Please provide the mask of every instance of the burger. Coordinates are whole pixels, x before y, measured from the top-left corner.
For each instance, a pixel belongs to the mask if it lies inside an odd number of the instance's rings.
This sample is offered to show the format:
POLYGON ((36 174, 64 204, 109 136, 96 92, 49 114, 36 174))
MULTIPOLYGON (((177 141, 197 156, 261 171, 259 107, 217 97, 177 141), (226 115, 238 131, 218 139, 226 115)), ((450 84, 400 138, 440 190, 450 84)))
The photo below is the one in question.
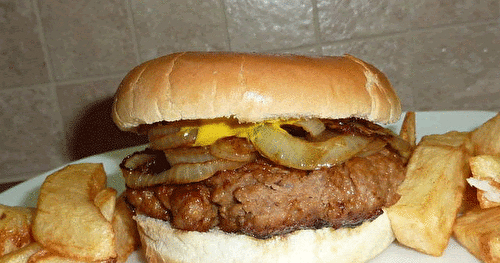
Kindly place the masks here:
POLYGON ((134 213, 146 258, 150 262, 361 262, 369 260, 385 249, 394 239, 389 219, 383 210, 398 201, 397 188, 404 178, 405 167, 411 151, 410 145, 390 130, 380 125, 397 121, 401 114, 400 101, 386 76, 373 66, 350 55, 318 57, 241 53, 203 52, 185 52, 167 55, 146 62, 133 69, 122 81, 115 96, 112 114, 114 121, 120 129, 147 135, 149 143, 144 150, 127 156, 120 165, 126 184, 125 197, 134 213))

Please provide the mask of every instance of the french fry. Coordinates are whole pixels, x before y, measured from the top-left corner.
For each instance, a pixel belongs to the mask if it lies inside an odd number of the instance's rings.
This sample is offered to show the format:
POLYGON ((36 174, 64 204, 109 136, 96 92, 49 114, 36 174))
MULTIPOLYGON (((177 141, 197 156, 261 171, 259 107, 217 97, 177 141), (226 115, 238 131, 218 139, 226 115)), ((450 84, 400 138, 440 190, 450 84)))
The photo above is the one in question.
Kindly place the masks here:
POLYGON ((33 241, 31 234, 31 226, 35 212, 35 208, 13 207, 0 204, 0 256, 4 255, 23 247, 33 241))
POLYGON ((406 141, 409 142, 413 148, 416 144, 416 119, 415 112, 406 112, 400 131, 400 137, 406 141))
POLYGON ((400 200, 388 209, 388 213, 396 239, 402 244, 427 254, 440 257, 447 246, 451 235, 454 221, 461 206, 466 184, 466 179, 470 172, 467 161, 472 150, 468 133, 450 132, 443 135, 431 135, 423 137, 413 153, 407 167, 406 179, 399 188, 398 192, 401 196, 400 200))
POLYGON ((43 249, 42 248, 38 243, 34 242, 12 252, 1 257, 0 258, 0 262, 5 263, 27 263, 30 258, 33 255, 39 251, 43 249))
POLYGON ((459 211, 459 214, 461 214, 473 209, 474 209, 481 206, 480 205, 477 196, 477 189, 469 184, 466 184, 466 188, 464 193, 462 205, 459 211))
MULTIPOLYGON (((68 262, 66 263, 74 262, 78 262, 65 257, 61 256, 56 253, 42 248, 35 253, 29 257, 27 263, 59 263, 68 262)), ((81 261, 79 262, 83 263, 85 262, 81 261)))
MULTIPOLYGON (((30 256, 27 261, 23 262, 26 263, 88 263, 88 261, 81 261, 83 260, 69 258, 59 254, 56 252, 45 249, 40 249, 30 256)), ((111 263, 116 262, 112 259, 108 259, 110 260, 98 261, 94 261, 91 263, 111 263)))
POLYGON ((133 214, 125 201, 124 195, 122 194, 117 198, 115 211, 112 222, 113 228, 116 234, 117 256, 117 263, 121 263, 125 262, 128 258, 130 254, 138 248, 140 244, 140 239, 135 220, 133 218, 133 214))
POLYGON ((115 236, 111 223, 103 215, 94 203, 95 198, 106 186, 106 176, 102 164, 93 164, 86 163, 70 165, 48 176, 41 187, 37 206, 37 210, 32 229, 35 240, 46 249, 69 258, 85 261, 103 261, 117 258, 116 251, 115 236))
POLYGON ((111 188, 105 188, 105 189, 99 192, 96 196, 94 200, 94 203, 99 209, 105 218, 110 222, 111 222, 115 210, 116 198, 117 191, 115 189, 111 188))
POLYGON ((464 215, 458 218, 453 228, 453 232, 458 242, 468 249, 471 253, 479 259, 485 262, 500 262, 500 207, 495 207, 495 208, 471 210, 464 215))
POLYGON ((488 208, 498 206, 500 206, 500 156, 484 155, 471 157, 469 161, 471 170, 473 176, 467 179, 469 184, 477 188, 477 198, 482 209, 483 208, 488 208))
POLYGON ((495 116, 484 123, 478 128, 471 132, 471 139, 474 146, 475 151, 475 155, 484 155, 482 154, 491 155, 500 155, 500 113, 495 116))

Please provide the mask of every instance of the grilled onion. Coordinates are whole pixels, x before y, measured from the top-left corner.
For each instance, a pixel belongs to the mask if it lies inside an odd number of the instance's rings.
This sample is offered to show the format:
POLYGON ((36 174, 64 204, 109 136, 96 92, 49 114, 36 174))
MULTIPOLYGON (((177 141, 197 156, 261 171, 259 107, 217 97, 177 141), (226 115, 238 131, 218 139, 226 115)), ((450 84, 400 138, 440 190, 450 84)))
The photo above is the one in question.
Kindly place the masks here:
POLYGON ((141 171, 140 169, 135 169, 124 173, 125 181, 126 185, 131 188, 140 188, 163 184, 183 184, 197 182, 204 180, 214 175, 216 172, 226 170, 236 169, 247 163, 245 162, 237 162, 221 159, 218 159, 199 163, 192 163, 178 164, 173 166, 168 169, 157 174, 153 174, 141 171))
POLYGON ((197 163, 210 161, 218 159, 210 153, 209 147, 180 147, 178 148, 164 150, 166 158, 170 165, 175 165, 181 163, 197 163))
POLYGON ((302 128, 307 132, 313 137, 315 137, 319 135, 325 130, 325 125, 320 119, 314 118, 310 119, 302 119, 298 121, 293 124, 294 126, 298 126, 302 128))
POLYGON ((210 147, 210 152, 212 155, 223 159, 242 162, 254 160, 257 156, 257 152, 252 143, 245 138, 232 136, 219 139, 214 143, 210 147))
POLYGON ((384 140, 378 138, 371 141, 371 142, 366 145, 367 146, 355 155, 358 157, 366 157, 380 151, 387 146, 388 143, 384 140))
POLYGON ((154 154, 150 154, 146 152, 139 152, 131 155, 124 159, 122 164, 124 168, 128 169, 129 170, 138 169, 136 168, 144 166, 149 163, 153 162, 156 157, 154 154))
POLYGON ((182 127, 178 125, 174 125, 170 124, 171 125, 162 125, 154 126, 150 127, 147 131, 148 138, 150 141, 153 140, 157 139, 166 135, 169 135, 174 134, 180 131, 182 127))
POLYGON ((407 141, 398 136, 394 136, 390 138, 388 142, 390 146, 394 149, 407 161, 410 157, 413 152, 413 148, 411 144, 407 141))
POLYGON ((161 136, 151 136, 149 147, 152 149, 161 150, 175 148, 185 146, 189 146, 194 144, 196 140, 198 131, 197 129, 191 129, 184 131, 180 130, 180 131, 165 135, 161 136))
POLYGON ((255 128, 250 135, 250 139, 258 151, 264 156, 277 163, 285 166, 303 170, 311 170, 323 167, 330 167, 344 162, 357 154, 374 139, 368 137, 349 135, 339 135, 322 142, 311 142, 298 138, 294 137, 281 129, 269 124, 264 124, 255 128))

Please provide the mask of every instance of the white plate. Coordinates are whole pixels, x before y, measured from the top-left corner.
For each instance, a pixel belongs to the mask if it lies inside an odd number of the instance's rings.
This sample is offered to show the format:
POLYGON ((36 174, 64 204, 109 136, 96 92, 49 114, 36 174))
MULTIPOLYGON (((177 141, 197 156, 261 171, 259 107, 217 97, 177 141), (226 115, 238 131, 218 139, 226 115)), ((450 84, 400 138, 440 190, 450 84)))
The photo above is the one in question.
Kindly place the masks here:
MULTIPOLYGON (((417 112, 416 116, 418 141, 423 135, 430 134, 438 134, 453 130, 462 131, 469 131, 473 129, 494 116, 497 112, 471 111, 452 111, 448 112, 417 112)), ((442 257, 432 257, 398 245, 394 243, 388 249, 370 262, 479 262, 453 239, 452 239, 442 257)), ((0 194, 0 203, 5 205, 36 206, 39 188, 46 176, 61 168, 57 168, 20 184, 0 194)), ((145 146, 139 146, 115 151, 97 155, 82 159, 73 163, 89 162, 98 163, 103 163, 108 176, 108 185, 116 189, 120 192, 124 190, 124 184, 118 166, 122 159, 128 154, 143 148, 145 146)), ((129 258, 128 262, 133 263, 145 261, 139 253, 135 253, 129 258)), ((387 126, 398 133, 401 121, 393 125, 387 126)))

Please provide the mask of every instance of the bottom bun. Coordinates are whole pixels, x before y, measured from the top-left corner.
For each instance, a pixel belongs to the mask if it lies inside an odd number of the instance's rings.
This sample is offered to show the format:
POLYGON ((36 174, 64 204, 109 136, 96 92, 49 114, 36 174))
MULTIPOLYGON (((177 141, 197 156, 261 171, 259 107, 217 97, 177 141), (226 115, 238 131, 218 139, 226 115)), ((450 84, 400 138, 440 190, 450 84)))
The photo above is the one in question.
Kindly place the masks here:
POLYGON ((331 228, 325 228, 314 230, 300 230, 281 236, 277 236, 267 239, 258 239, 240 234, 227 233, 217 229, 213 229, 208 232, 185 231, 171 228, 168 222, 141 215, 134 217, 137 221, 143 247, 148 262, 158 263, 165 262, 185 263, 208 262, 316 262, 366 262, 380 253, 394 241, 394 237, 386 211, 374 220, 365 222, 361 225, 354 228, 343 228, 335 230, 331 228))

